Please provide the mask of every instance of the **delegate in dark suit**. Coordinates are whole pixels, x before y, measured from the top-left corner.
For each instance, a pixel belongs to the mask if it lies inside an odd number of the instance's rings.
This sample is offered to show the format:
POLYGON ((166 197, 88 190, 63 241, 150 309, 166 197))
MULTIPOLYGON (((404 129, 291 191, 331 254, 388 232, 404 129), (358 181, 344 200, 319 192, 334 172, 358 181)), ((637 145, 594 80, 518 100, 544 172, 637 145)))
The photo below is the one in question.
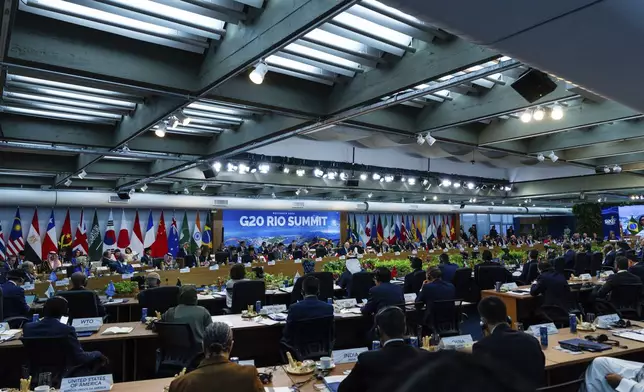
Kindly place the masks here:
POLYGON ((605 256, 604 260, 602 264, 604 266, 614 267, 616 255, 616 253, 614 250, 610 250, 605 256))
POLYGON ((12 281, 10 280, 0 286, 2 288, 3 296, 3 312, 5 318, 20 316, 26 316, 30 309, 29 305, 26 303, 24 289, 12 281))
POLYGON ((626 270, 621 270, 616 273, 609 276, 603 286, 598 290, 596 294, 598 298, 604 298, 618 286, 638 284, 642 284, 640 277, 626 270))
POLYGON ((72 358, 70 358, 73 362, 70 366, 82 365, 98 359, 102 357, 101 353, 97 351, 89 352, 85 352, 82 348, 78 340, 76 333, 75 328, 62 323, 56 318, 45 317, 41 321, 28 323, 24 324, 23 329, 23 336, 27 338, 34 337, 40 338, 45 337, 51 338, 56 337, 67 337, 67 340, 72 358))
POLYGON ((429 283, 424 284, 416 301, 417 302, 421 302, 426 304, 428 309, 429 309, 434 301, 449 300, 455 299, 455 286, 451 283, 443 281, 440 278, 429 283))
POLYGON ((641 261, 629 268, 628 271, 633 274, 638 276, 642 281, 644 284, 644 261, 641 261))
POLYGON ((521 376, 535 388, 541 386, 545 379, 545 357, 537 340, 526 334, 512 329, 506 324, 499 324, 494 329, 491 335, 486 336, 474 344, 472 349, 473 355, 478 355, 485 356, 493 360, 497 364, 507 370, 516 372, 521 376))
POLYGON ((456 271, 458 269, 458 265, 457 264, 446 262, 448 263, 442 263, 437 266, 441 270, 442 274, 442 280, 446 282, 452 282, 456 271))
POLYGON ((200 266, 205 260, 204 256, 197 256, 193 254, 191 255, 186 255, 184 258, 184 263, 186 267, 190 267, 191 268, 200 266))
POLYGON ((102 317, 106 314, 105 312, 105 308, 96 292, 92 290, 88 290, 83 287, 84 288, 71 288, 70 291, 83 291, 90 292, 93 294, 98 312, 98 316, 102 317))
POLYGON ((372 315, 385 306, 399 305, 405 303, 403 290, 400 286, 387 282, 383 282, 378 285, 371 288, 369 291, 370 296, 368 301, 362 309, 362 313, 368 315, 372 315))
POLYGON ((288 312, 287 322, 283 333, 284 339, 288 342, 291 338, 289 329, 292 329, 292 324, 301 321, 326 317, 332 317, 334 313, 334 310, 332 305, 319 300, 316 295, 309 295, 304 297, 304 299, 290 306, 288 312))
POLYGON ((426 276, 425 271, 421 270, 416 270, 406 275, 405 274, 404 283, 404 293, 418 293, 418 292, 422 286, 424 280, 426 276))
POLYGON ((396 367, 403 369, 405 365, 426 356, 435 355, 423 352, 417 348, 407 345, 401 340, 385 342, 384 347, 378 350, 363 352, 358 356, 358 360, 350 374, 343 380, 338 389, 338 392, 354 392, 371 391, 377 388, 381 383, 390 378, 395 374, 400 372, 395 371, 396 367))
POLYGON ((537 277, 535 285, 534 283, 529 291, 532 296, 544 295, 543 305, 556 305, 561 307, 566 310, 571 309, 573 305, 569 286, 565 276, 551 268, 541 272, 541 274, 537 277))
POLYGON ((522 273, 521 274, 519 278, 520 281, 526 283, 524 284, 529 284, 536 278, 538 274, 538 270, 536 268, 538 261, 536 260, 529 260, 528 262, 523 265, 522 273), (530 269, 534 264, 533 272, 534 273, 530 274, 530 269))
POLYGON ((230 362, 225 356, 212 356, 212 357, 204 359, 194 371, 174 379, 171 383, 169 388, 169 392, 188 392, 218 390, 225 391, 248 392, 264 392, 264 387, 259 378, 257 370, 254 366, 243 366, 230 362))
POLYGON ((576 254, 575 254, 574 250, 570 249, 564 253, 565 268, 568 269, 574 269, 575 259, 576 254))

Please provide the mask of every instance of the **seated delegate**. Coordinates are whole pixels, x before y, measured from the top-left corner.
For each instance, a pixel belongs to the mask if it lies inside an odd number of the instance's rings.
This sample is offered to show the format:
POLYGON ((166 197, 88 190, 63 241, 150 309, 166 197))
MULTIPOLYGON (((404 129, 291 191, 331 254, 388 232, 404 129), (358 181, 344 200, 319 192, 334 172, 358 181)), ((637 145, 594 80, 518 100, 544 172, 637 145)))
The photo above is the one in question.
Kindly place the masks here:
POLYGON ((98 313, 98 316, 105 316, 105 309, 98 296, 93 290, 86 290, 87 282, 88 282, 87 277, 84 273, 80 272, 76 272, 72 274, 70 279, 72 284, 70 291, 84 291, 91 292, 94 296, 95 301, 98 313))
POLYGON ((568 282, 564 274, 556 271, 548 261, 543 261, 538 264, 538 269, 540 273, 535 282, 531 287, 530 292, 531 296, 544 295, 543 305, 555 305, 560 307, 567 311, 574 308, 574 305, 568 282))
POLYGON ((234 264, 230 270, 230 279, 226 283, 226 305, 228 308, 232 308, 233 294, 233 286, 238 282, 242 281, 246 281, 245 276, 246 271, 243 264, 234 264))
POLYGON ((229 326, 221 322, 216 322, 206 327, 203 343, 205 358, 194 371, 174 379, 170 384, 169 392, 188 392, 216 390, 242 392, 263 392, 264 388, 259 378, 257 370, 254 366, 243 366, 230 362, 229 356, 233 346, 233 333, 229 326))
POLYGON ((403 290, 400 286, 390 283, 392 277, 389 269, 385 267, 377 267, 375 273, 376 285, 369 290, 369 297, 368 301, 361 310, 363 314, 368 315, 374 314, 379 310, 385 307, 395 305, 401 305, 405 303, 403 290))
POLYGON ((605 298, 614 290, 622 286, 642 284, 642 280, 636 275, 628 271, 629 267, 629 263, 627 258, 623 256, 618 256, 615 260, 615 264, 617 271, 615 274, 609 276, 604 284, 596 292, 596 298, 605 298))
POLYGON ((594 359, 588 367, 585 373, 584 387, 586 392, 607 392, 611 391, 626 392, 640 392, 644 391, 644 364, 639 362, 630 361, 616 358, 603 357, 599 357, 594 359))
POLYGON ((334 310, 332 305, 318 299, 319 291, 319 280, 313 276, 308 276, 303 278, 302 289, 303 300, 297 302, 289 307, 286 325, 284 329, 283 338, 285 342, 289 343, 291 338, 290 333, 293 324, 298 322, 307 320, 333 316, 334 310))
POLYGON ((189 285, 181 287, 177 306, 169 309, 162 315, 161 321, 166 322, 188 324, 193 334, 196 343, 201 345, 203 341, 205 330, 208 326, 212 324, 212 319, 208 310, 201 306, 197 306, 197 291, 195 286, 189 285))
POLYGON ((430 313, 432 309, 432 306, 435 301, 452 300, 456 298, 456 291, 455 287, 452 283, 443 281, 442 278, 442 273, 440 269, 436 267, 432 267, 427 272, 427 281, 424 283, 416 300, 417 303, 425 304, 426 308, 426 314, 430 313))
POLYGON ((457 269, 458 269, 458 265, 450 262, 449 257, 446 253, 442 253, 439 257, 439 263, 438 267, 441 271, 443 281, 448 282, 452 282, 457 269))
POLYGON ((6 276, 7 281, 1 285, 3 295, 2 300, 4 318, 7 318, 21 316, 25 317, 29 313, 30 307, 26 302, 24 289, 20 286, 24 283, 24 273, 20 270, 10 270, 6 276))

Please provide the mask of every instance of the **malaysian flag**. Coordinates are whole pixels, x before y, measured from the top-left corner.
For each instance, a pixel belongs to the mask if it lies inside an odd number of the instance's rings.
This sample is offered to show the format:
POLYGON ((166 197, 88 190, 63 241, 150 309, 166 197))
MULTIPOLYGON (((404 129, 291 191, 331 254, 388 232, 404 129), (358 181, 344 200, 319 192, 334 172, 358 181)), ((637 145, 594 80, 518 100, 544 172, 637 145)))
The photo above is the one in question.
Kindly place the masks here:
POLYGON ((6 260, 6 249, 5 245, 4 236, 1 223, 0 224, 0 261, 2 261, 6 260))
POLYGON ((9 238, 6 247, 8 255, 13 255, 18 256, 20 251, 24 251, 24 242, 22 232, 21 220, 20 218, 19 207, 16 212, 16 213, 9 238))

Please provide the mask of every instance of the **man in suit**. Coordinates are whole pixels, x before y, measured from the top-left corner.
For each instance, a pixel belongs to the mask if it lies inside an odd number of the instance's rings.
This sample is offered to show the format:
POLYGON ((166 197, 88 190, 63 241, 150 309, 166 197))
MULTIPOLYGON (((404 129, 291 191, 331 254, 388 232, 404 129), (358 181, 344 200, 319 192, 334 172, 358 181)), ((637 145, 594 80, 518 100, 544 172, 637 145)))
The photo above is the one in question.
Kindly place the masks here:
POLYGON ((414 256, 411 260, 411 264, 413 271, 406 275, 404 279, 404 293, 418 293, 422 285, 425 278, 425 272, 422 268, 422 259, 414 256))
POLYGON ((616 256, 616 253, 611 245, 606 245, 604 248, 604 254, 605 254, 603 263, 602 264, 603 266, 614 267, 615 260, 616 256))
POLYGON ((524 333, 512 329, 508 322, 506 306, 499 297, 491 296, 481 300, 478 306, 478 310, 486 335, 472 346, 473 355, 488 359, 512 373, 516 373, 520 376, 534 388, 542 386, 545 380, 545 357, 539 343, 535 338, 524 333))
POLYGON ((439 263, 438 267, 442 274, 442 280, 445 282, 452 282, 457 269, 458 269, 458 265, 450 262, 448 254, 442 252, 439 258, 439 263))
POLYGON ((452 300, 456 298, 455 287, 452 283, 443 281, 442 278, 442 273, 440 269, 436 267, 432 267, 427 272, 427 281, 422 287, 418 296, 415 302, 425 304, 426 310, 426 315, 431 312, 434 301, 452 300))
POLYGON ((548 261, 543 261, 538 264, 538 269, 540 273, 536 280, 536 283, 531 286, 530 293, 533 296, 544 295, 543 305, 556 305, 561 307, 566 310, 573 309, 573 303, 569 286, 565 276, 561 273, 556 271, 548 261))
POLYGON ((570 243, 566 242, 563 245, 564 255, 563 255, 565 262, 565 269, 574 269, 575 259, 575 253, 573 249, 571 249, 570 243))
POLYGON ((405 303, 403 290, 400 286, 390 283, 391 279, 391 273, 389 269, 385 267, 377 267, 375 273, 376 286, 372 287, 369 291, 370 296, 368 301, 362 308, 362 313, 369 316, 375 313, 382 308, 394 305, 400 305, 405 303))
POLYGON ((186 267, 190 267, 191 268, 200 266, 201 264, 205 262, 205 257, 201 255, 201 248, 197 247, 199 248, 196 248, 194 254, 189 254, 184 257, 184 263, 186 267))
POLYGON ((347 256, 353 253, 350 247, 350 243, 349 242, 345 242, 343 248, 340 248, 338 251, 338 255, 341 256, 347 256))
POLYGON ((292 325, 300 321, 325 317, 333 317, 334 310, 332 305, 318 299, 319 291, 319 280, 313 276, 308 276, 303 278, 302 285, 302 292, 303 300, 291 305, 289 308, 286 326, 284 327, 283 339, 288 343, 291 338, 289 330, 293 328, 292 325))
POLYGON ((627 258, 622 256, 618 256, 615 261, 617 272, 614 274, 609 276, 603 286, 596 291, 596 298, 605 298, 617 287, 625 285, 642 284, 640 277, 628 271, 629 263, 627 258))
POLYGON ((529 251, 529 261, 523 265, 522 273, 519 278, 520 281, 526 284, 529 284, 537 277, 538 273, 537 267, 538 263, 538 252, 535 248, 529 251), (530 272, 531 266, 535 266, 533 270, 532 275, 530 272))
POLYGON ((322 258, 326 256, 327 256, 326 242, 324 241, 320 241, 320 242, 316 248, 315 253, 315 257, 318 258, 322 258))
POLYGON ((150 249, 149 247, 144 249, 144 253, 140 260, 142 265, 144 265, 151 266, 153 261, 151 255, 151 247, 150 249))
POLYGON ((630 268, 627 270, 631 273, 638 276, 642 281, 644 284, 644 261, 637 261, 637 257, 633 251, 629 252, 627 252, 627 258, 629 261, 630 268))
POLYGON ((60 322, 60 318, 68 313, 68 303, 63 297, 55 296, 47 300, 43 308, 43 319, 37 322, 27 323, 23 326, 23 337, 28 338, 34 337, 41 338, 47 337, 51 338, 57 337, 66 337, 70 352, 72 356, 70 366, 75 366, 82 365, 87 368, 94 374, 106 374, 98 372, 99 368, 103 368, 108 364, 108 360, 100 351, 85 352, 82 348, 78 340, 76 333, 75 328, 67 325, 60 322))
POLYGON ((283 243, 279 243, 276 249, 273 253, 274 260, 281 260, 285 259, 286 254, 284 251, 284 245, 283 243))
POLYGON ((94 298, 98 312, 98 316, 103 317, 105 314, 105 309, 98 296, 93 290, 86 290, 87 281, 87 277, 84 273, 80 272, 76 272, 72 274, 70 279, 72 284, 70 291, 84 291, 91 292, 94 296, 94 298))
POLYGON ((26 317, 30 309, 29 305, 26 302, 24 290, 21 286, 24 282, 24 273, 19 270, 10 270, 6 275, 7 280, 4 284, 0 285, 2 289, 3 295, 2 299, 4 316, 5 318, 21 316, 26 317))
POLYGON ((375 390, 381 383, 394 377, 404 378, 408 376, 405 367, 411 363, 435 355, 405 344, 403 337, 405 332, 406 324, 405 313, 397 307, 385 307, 379 311, 375 317, 375 321, 382 349, 364 352, 359 355, 357 362, 349 375, 340 384, 337 392, 363 392, 375 390))

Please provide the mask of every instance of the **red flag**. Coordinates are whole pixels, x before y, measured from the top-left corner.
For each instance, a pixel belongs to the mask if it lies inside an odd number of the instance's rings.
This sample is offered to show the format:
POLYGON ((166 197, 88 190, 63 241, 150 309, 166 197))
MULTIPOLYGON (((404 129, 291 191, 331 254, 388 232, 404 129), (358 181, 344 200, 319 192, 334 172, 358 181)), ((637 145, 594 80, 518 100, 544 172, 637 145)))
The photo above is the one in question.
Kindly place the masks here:
POLYGON ((365 235, 367 238, 371 238, 371 227, 369 223, 369 216, 368 214, 366 218, 365 231, 365 235))
POLYGON ((156 238, 151 248, 152 257, 159 258, 165 256, 168 252, 168 241, 163 212, 161 214, 157 230, 156 238))
POLYGON ((377 237, 379 241, 383 241, 384 237, 384 233, 380 215, 379 217, 378 215, 377 226, 377 237))
POLYGON ((72 236, 70 219, 69 208, 68 210, 64 222, 61 233, 60 238, 58 242, 58 249, 60 250, 67 249, 72 247, 72 236))
POLYGON ((138 210, 137 209, 135 217, 133 230, 131 239, 130 240, 130 246, 133 252, 137 254, 142 255, 144 251, 143 238, 139 220, 138 210))
POLYGON ((76 229, 75 238, 73 244, 73 251, 80 250, 82 255, 88 255, 88 243, 87 232, 84 220, 84 213, 85 212, 81 211, 81 215, 76 229))
POLYGON ((407 241, 407 229, 405 225, 405 219, 403 215, 401 221, 401 226, 400 230, 401 234, 401 240, 404 241, 402 242, 407 241))
POLYGON ((128 223, 125 216, 124 210, 122 210, 122 214, 121 227, 118 234, 117 241, 117 247, 123 251, 130 246, 130 241, 128 229, 129 224, 128 223))

